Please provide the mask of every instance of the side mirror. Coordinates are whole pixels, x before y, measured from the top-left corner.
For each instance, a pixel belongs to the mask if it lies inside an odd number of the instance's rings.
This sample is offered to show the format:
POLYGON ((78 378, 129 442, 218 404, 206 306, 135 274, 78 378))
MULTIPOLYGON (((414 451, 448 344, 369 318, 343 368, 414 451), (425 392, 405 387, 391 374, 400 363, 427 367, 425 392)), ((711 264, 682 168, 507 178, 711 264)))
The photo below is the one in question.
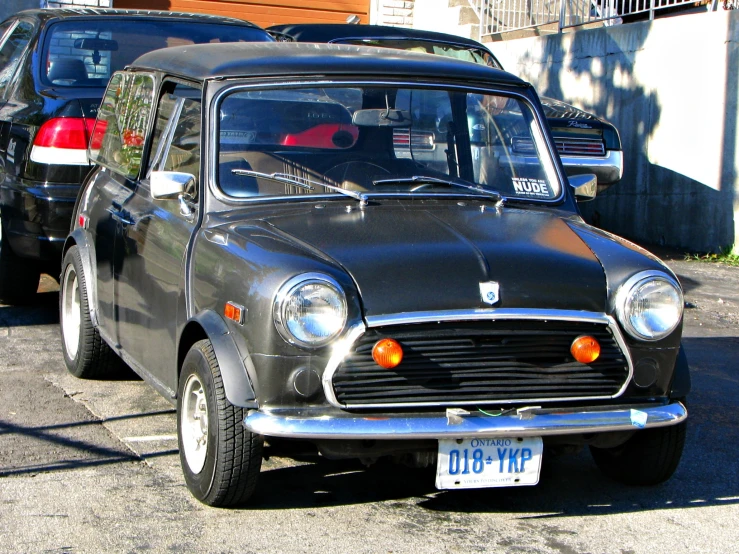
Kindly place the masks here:
POLYGON ((194 187, 195 181, 195 176, 188 173, 169 171, 153 171, 150 180, 150 189, 152 198, 157 199, 176 199, 194 187))
POLYGON ((569 184, 574 190, 575 197, 576 201, 581 202, 593 200, 596 196, 597 190, 597 177, 593 174, 581 174, 583 175, 568 176, 569 184))

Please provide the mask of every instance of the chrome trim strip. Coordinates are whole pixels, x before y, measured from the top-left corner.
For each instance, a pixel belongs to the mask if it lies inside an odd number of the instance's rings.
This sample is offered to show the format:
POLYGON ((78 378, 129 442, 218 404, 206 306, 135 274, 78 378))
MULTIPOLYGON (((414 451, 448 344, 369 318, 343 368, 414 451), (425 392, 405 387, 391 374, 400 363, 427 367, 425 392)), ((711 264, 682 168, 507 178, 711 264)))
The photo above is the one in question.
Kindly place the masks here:
POLYGON ((319 415, 312 417, 296 416, 275 412, 249 411, 242 424, 250 431, 265 436, 308 439, 378 439, 393 440, 525 436, 545 436, 637 430, 641 428, 632 418, 635 411, 648 415, 643 428, 655 428, 678 424, 687 418, 687 409, 679 401, 668 405, 601 408, 587 407, 569 411, 533 409, 495 417, 473 414, 450 417, 442 416, 417 416, 373 417, 319 415))
MULTIPOLYGON (((450 310, 434 312, 412 312, 366 317, 367 327, 371 328, 407 324, 478 321, 515 320, 537 321, 561 321, 595 323, 608 326, 621 350, 628 365, 628 374, 621 388, 613 395, 601 396, 505 399, 505 403, 517 404, 544 403, 563 401, 578 401, 607 400, 617 398, 623 394, 632 378, 634 369, 632 358, 621 331, 615 319, 604 313, 580 311, 525 309, 472 309, 470 310, 450 310)), ((353 409, 435 407, 467 406, 480 405, 480 401, 390 403, 380 404, 342 404, 337 400, 332 384, 332 379, 339 366, 350 351, 353 344, 367 331, 362 324, 360 332, 356 326, 345 337, 332 355, 323 372, 322 381, 325 395, 331 405, 340 409, 353 409)))
POLYGON ((334 406, 341 408, 343 407, 336 398, 332 384, 332 378, 337 368, 350 352, 353 345, 365 332, 366 328, 363 322, 359 322, 351 327, 343 338, 335 344, 332 354, 322 375, 322 382, 324 393, 329 403, 334 406))
POLYGON ((373 316, 367 316, 365 319, 369 328, 384 326, 423 323, 494 320, 509 320, 514 319, 537 320, 579 321, 609 324, 613 319, 605 314, 597 312, 557 310, 529 309, 501 309, 492 308, 488 309, 473 309, 449 310, 430 312, 407 312, 403 313, 373 316))

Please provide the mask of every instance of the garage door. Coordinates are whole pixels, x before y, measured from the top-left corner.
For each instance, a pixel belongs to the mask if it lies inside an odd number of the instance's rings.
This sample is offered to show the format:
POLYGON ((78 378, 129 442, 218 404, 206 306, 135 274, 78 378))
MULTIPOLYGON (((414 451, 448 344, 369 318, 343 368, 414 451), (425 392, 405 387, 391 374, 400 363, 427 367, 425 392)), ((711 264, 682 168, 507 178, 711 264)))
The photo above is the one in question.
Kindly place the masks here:
POLYGON ((195 12, 234 17, 244 19, 263 27, 277 24, 292 23, 344 23, 349 15, 358 15, 362 23, 369 23, 370 0, 232 0, 228 1, 216 0, 114 0, 113 4, 115 8, 134 8, 138 9, 195 12))

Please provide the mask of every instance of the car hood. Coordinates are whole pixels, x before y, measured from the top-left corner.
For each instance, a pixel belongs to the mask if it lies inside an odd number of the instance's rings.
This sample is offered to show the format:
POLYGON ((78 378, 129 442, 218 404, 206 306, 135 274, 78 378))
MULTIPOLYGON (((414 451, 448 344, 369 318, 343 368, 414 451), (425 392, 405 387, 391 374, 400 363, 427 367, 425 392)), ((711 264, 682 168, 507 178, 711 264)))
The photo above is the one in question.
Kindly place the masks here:
POLYGON ((603 312, 606 307, 606 279, 600 263, 585 243, 569 226, 563 213, 552 210, 505 208, 499 211, 479 205, 459 205, 454 202, 435 206, 371 205, 363 209, 328 205, 299 212, 265 218, 265 222, 296 246, 314 254, 319 251, 348 273, 357 285, 366 317, 409 312, 490 308, 525 308, 581 310, 603 312), (492 281, 499 285, 499 301, 492 306, 482 300, 481 285, 492 281))

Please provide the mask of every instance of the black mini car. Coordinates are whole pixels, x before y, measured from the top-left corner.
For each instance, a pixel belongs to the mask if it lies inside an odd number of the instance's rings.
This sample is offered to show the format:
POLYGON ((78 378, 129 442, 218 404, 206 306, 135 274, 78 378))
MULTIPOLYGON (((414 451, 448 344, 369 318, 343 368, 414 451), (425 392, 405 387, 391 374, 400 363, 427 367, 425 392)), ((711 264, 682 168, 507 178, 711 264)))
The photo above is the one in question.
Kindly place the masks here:
POLYGON ((220 17, 163 12, 103 9, 45 9, 23 11, 0 23, 0 302, 23 302, 36 292, 41 271, 56 274, 63 244, 69 230, 71 213, 80 183, 90 168, 87 159, 87 142, 103 92, 111 75, 144 53, 167 46, 226 41, 273 41, 265 31, 245 21, 220 17))
MULTIPOLYGON (((406 50, 444 56, 503 69, 496 57, 483 45, 471 39, 443 33, 414 29, 374 25, 332 24, 315 24, 304 23, 271 26, 267 29, 277 40, 286 41, 365 45, 406 50)), ((598 177, 598 191, 602 192, 621 179, 623 172, 623 155, 620 137, 616 127, 599 117, 561 101, 545 97, 539 97, 567 175, 594 174, 598 177)), ((532 144, 518 140, 514 146, 520 154, 525 155, 530 151, 532 144)), ((470 121, 471 127, 480 123, 470 121)))
POLYGON ((357 458, 368 464, 384 456, 417 466, 436 466, 436 487, 445 489, 537 484, 544 445, 589 446, 603 472, 626 483, 657 484, 671 476, 682 455, 687 413, 683 400, 690 390, 688 367, 680 347, 683 300, 675 275, 660 261, 634 245, 584 224, 575 201, 595 196, 595 175, 566 177, 535 91, 522 80, 494 68, 419 54, 357 46, 317 44, 222 44, 171 48, 148 53, 111 78, 92 134, 90 156, 97 164, 81 188, 63 258, 60 304, 64 358, 70 373, 83 378, 111 376, 122 359, 176 406, 181 463, 188 487, 204 504, 224 506, 245 502, 256 488, 265 440, 277 449, 295 440, 328 458, 357 458), (396 142, 398 130, 415 142, 433 134, 433 148, 414 158, 396 142), (531 145, 523 157, 513 146, 518 139, 531 145), (470 129, 469 117, 485 126, 470 129))

